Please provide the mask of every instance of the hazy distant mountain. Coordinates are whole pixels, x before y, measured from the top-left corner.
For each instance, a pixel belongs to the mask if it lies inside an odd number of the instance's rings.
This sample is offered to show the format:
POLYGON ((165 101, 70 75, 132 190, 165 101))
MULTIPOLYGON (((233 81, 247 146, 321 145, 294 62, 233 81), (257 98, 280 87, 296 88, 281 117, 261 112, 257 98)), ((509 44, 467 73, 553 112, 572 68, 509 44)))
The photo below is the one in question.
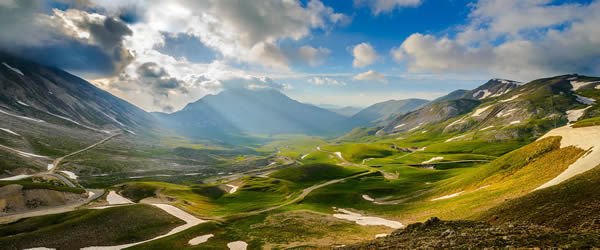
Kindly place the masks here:
POLYGON ((122 129, 130 131, 136 131, 148 128, 152 125, 154 120, 152 116, 139 108, 105 91, 98 88, 86 81, 57 68, 45 66, 26 60, 0 53, 0 110, 6 115, 10 115, 14 117, 27 117, 32 119, 22 121, 31 121, 35 119, 75 126, 97 132, 106 132, 107 130, 122 129))
POLYGON ((318 104, 320 105, 315 105, 317 106, 339 114, 343 116, 350 117, 361 111, 362 107, 350 106, 341 106, 329 104, 318 104))
POLYGON ((349 123, 353 125, 353 127, 364 126, 374 126, 383 123, 393 116, 403 114, 412 111, 416 109, 422 105, 429 102, 428 100, 420 99, 407 99, 403 100, 391 100, 374 104, 362 110, 353 116, 349 119, 349 123))
POLYGON ((277 90, 269 89, 258 89, 254 90, 238 88, 226 90, 216 95, 209 95, 189 104, 179 111, 171 114, 157 114, 165 123, 185 134, 198 137, 218 137, 222 135, 239 133, 272 135, 277 134, 317 134, 321 135, 332 134, 339 134, 347 132, 350 128, 341 128, 335 125, 341 123, 345 117, 336 113, 308 104, 303 104, 288 97, 277 90))

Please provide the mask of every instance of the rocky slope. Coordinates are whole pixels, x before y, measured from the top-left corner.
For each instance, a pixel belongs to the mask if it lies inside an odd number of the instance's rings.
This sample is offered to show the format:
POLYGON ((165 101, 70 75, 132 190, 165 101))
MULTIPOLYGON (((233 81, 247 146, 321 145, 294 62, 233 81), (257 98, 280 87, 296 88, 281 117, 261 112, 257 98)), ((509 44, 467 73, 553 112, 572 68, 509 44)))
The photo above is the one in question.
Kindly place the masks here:
POLYGON ((59 69, 45 66, 2 53, 0 53, 0 110, 3 115, 9 115, 15 117, 26 117, 24 121, 55 121, 59 123, 74 126, 96 132, 105 133, 111 130, 123 129, 132 132, 150 128, 154 122, 152 116, 139 108, 105 91, 98 88, 84 80, 59 69))
POLYGON ((466 99, 473 99, 482 100, 490 98, 496 97, 507 94, 513 90, 519 87, 522 83, 510 80, 500 79, 492 79, 475 89, 466 92, 462 97, 466 99))
POLYGON ((502 140, 522 137, 537 138, 549 130, 586 117, 593 117, 594 112, 599 110, 593 98, 600 95, 600 89, 595 88, 600 82, 596 83, 597 78, 579 76, 575 75, 564 75, 554 77, 535 80, 523 85, 510 81, 494 79, 464 95, 461 102, 453 101, 434 104, 406 115, 395 118, 392 122, 388 123, 380 133, 382 135, 399 132, 412 132, 419 124, 421 128, 429 126, 429 131, 434 130, 444 134, 451 133, 474 133, 492 140, 502 140), (446 112, 444 108, 437 108, 441 105, 462 112, 446 112), (485 97, 477 95, 483 89, 489 90, 485 97), (474 100, 481 99, 479 103, 467 102, 463 100, 474 100))
POLYGON ((433 104, 424 108, 399 116, 395 118, 385 126, 382 130, 378 131, 378 135, 382 135, 403 132, 411 132, 429 125, 436 123, 443 122, 451 118, 471 111, 475 107, 479 105, 481 101, 466 99, 457 99, 434 104, 433 104))

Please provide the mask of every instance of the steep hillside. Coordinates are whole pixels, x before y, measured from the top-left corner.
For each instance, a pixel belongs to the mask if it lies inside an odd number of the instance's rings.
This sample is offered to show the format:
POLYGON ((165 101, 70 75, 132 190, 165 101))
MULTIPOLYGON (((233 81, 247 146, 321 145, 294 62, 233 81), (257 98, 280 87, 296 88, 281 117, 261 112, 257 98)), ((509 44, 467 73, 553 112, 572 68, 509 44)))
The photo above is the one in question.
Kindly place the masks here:
POLYGON ((467 92, 470 92, 467 90, 461 89, 450 92, 446 95, 442 96, 431 101, 423 104, 419 107, 417 108, 422 108, 433 104, 442 102, 455 99, 459 99, 463 97, 467 92))
POLYGON ((30 118, 29 121, 41 120, 46 121, 56 121, 60 123, 86 129, 97 132, 106 133, 110 130, 116 130, 121 129, 133 132, 151 128, 153 121, 152 116, 137 107, 98 88, 84 80, 59 69, 41 65, 5 54, 0 53, 0 111, 5 115, 16 117, 22 116, 30 118))
POLYGON ((407 99, 405 100, 391 100, 375 104, 368 107, 362 110, 353 116, 349 119, 349 123, 355 127, 362 126, 372 126, 377 125, 383 123, 391 117, 396 115, 400 115, 414 110, 429 101, 422 99, 407 99))
POLYGON ((471 136, 456 139, 480 138, 493 141, 520 138, 536 138, 553 128, 582 119, 594 117, 598 109, 594 99, 600 97, 600 89, 597 89, 597 78, 572 75, 563 75, 554 77, 535 80, 523 85, 518 85, 513 82, 494 79, 465 95, 460 104, 450 105, 455 108, 460 107, 462 112, 453 112, 436 114, 437 110, 435 104, 407 115, 398 117, 381 131, 378 135, 400 132, 412 132, 417 125, 421 128, 426 127, 430 131, 436 131, 442 134, 467 134, 471 136), (491 89, 489 94, 484 98, 465 98, 481 92, 482 89, 491 89), (468 103, 463 100, 472 100, 481 99, 480 103, 468 103), (431 119, 436 115, 444 119, 431 119))
POLYGON ((464 94, 462 98, 470 99, 474 99, 481 100, 500 96, 506 94, 515 89, 519 87, 522 83, 514 81, 501 79, 492 79, 475 89, 469 91, 464 94))
POLYGON ((478 220, 484 221, 495 224, 510 223, 523 223, 523 222, 565 230, 578 230, 585 231, 600 232, 600 205, 598 201, 600 198, 600 169, 597 165, 594 169, 577 176, 566 182, 561 184, 536 191, 517 199, 511 200, 504 203, 477 216, 478 220))
POLYGON ((269 89, 260 89, 254 90, 238 88, 226 90, 216 95, 210 95, 188 105, 180 111, 170 114, 159 114, 163 121, 170 126, 187 135, 206 137, 238 133, 259 134, 339 134, 349 131, 348 127, 342 128, 338 127, 346 118, 336 113, 311 105, 298 102, 275 90, 269 89))
POLYGON ((378 132, 378 135, 381 135, 400 132, 410 132, 431 124, 436 123, 443 122, 451 118, 471 111, 475 107, 481 103, 477 100, 463 99, 456 99, 435 104, 397 117, 387 124, 383 129, 378 132))

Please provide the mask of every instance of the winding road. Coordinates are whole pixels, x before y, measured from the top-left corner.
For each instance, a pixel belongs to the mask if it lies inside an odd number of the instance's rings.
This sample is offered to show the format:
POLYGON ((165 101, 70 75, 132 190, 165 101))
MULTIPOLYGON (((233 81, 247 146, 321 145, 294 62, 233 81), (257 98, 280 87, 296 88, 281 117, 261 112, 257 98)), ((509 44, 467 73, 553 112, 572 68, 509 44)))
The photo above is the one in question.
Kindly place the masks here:
POLYGON ((53 161, 53 167, 47 172, 51 173, 55 173, 54 172, 58 167, 62 160, 63 160, 68 157, 84 152, 104 143, 109 140, 119 135, 123 135, 122 130, 121 132, 114 134, 99 141, 85 148, 68 154, 64 156, 58 158, 53 161))
MULTIPOLYGON (((105 190, 95 189, 86 189, 87 192, 93 194, 84 200, 76 202, 55 207, 29 211, 23 213, 11 214, 7 214, 0 216, 0 224, 3 224, 18 220, 18 219, 31 217, 51 214, 62 213, 72 211, 78 207, 91 201, 103 195, 105 190)), ((119 132, 103 139, 83 149, 65 155, 54 160, 53 167, 46 172, 42 172, 35 175, 40 176, 51 176, 59 179, 66 185, 70 187, 78 187, 73 182, 64 176, 53 172, 58 168, 58 167, 62 160, 68 157, 84 152, 104 143, 114 137, 123 134, 119 132)))

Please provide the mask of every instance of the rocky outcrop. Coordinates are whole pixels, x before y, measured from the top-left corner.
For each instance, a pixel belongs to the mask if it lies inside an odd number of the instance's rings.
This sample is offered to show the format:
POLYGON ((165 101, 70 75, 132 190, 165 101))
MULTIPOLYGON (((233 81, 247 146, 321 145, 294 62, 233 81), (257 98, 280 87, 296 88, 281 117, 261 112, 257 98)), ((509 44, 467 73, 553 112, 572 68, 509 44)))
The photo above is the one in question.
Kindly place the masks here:
POLYGON ((22 185, 16 184, 11 184, 0 187, 0 215, 24 212, 44 207, 52 207, 66 205, 78 201, 82 201, 86 199, 87 195, 85 194, 80 194, 44 189, 24 189, 22 185))

